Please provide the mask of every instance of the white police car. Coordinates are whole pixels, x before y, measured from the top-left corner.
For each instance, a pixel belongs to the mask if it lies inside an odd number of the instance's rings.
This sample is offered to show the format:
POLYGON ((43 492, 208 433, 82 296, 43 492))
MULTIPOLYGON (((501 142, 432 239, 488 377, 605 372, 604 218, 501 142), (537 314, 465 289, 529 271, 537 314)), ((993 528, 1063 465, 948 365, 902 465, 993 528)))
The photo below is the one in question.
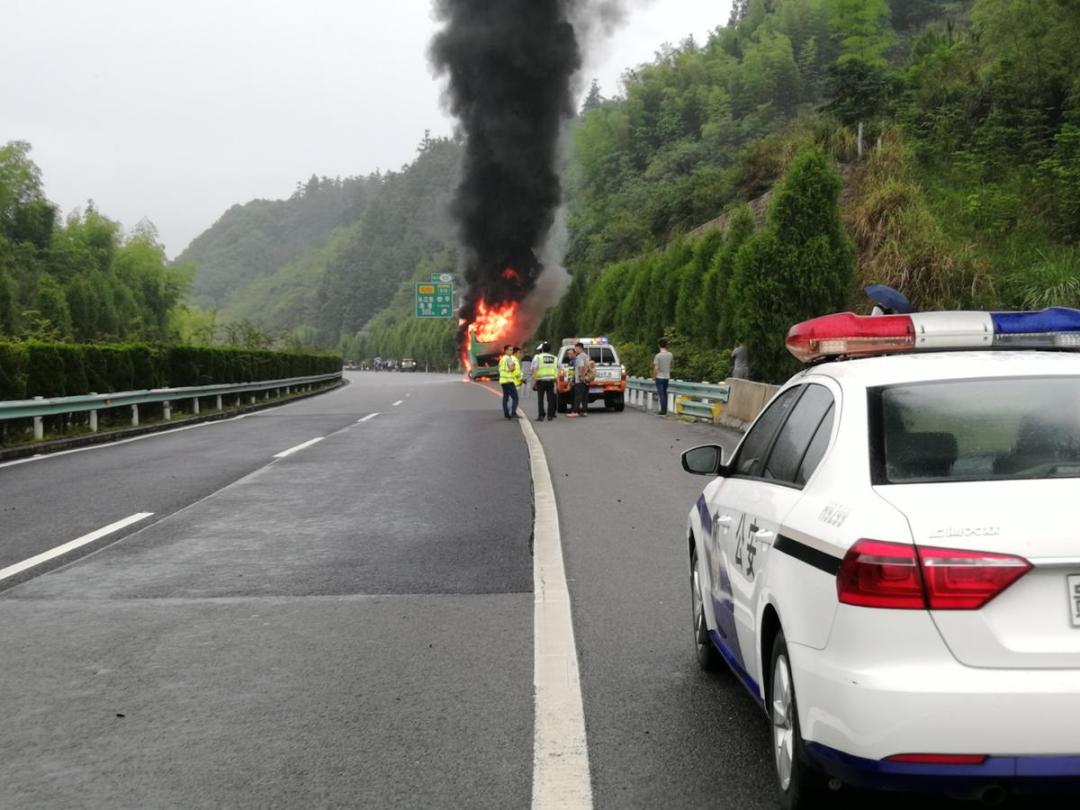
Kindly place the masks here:
POLYGON ((687 527, 695 636, 699 661, 708 669, 726 662, 770 718, 783 807, 815 807, 818 791, 844 784, 975 797, 988 801, 1042 790, 1080 794, 1080 523, 1074 511, 1080 503, 1080 353, 1059 350, 1080 347, 1080 311, 1058 308, 1031 313, 930 313, 866 317, 838 313, 794 326, 786 339, 789 350, 811 366, 784 384, 727 460, 716 445, 695 448, 682 455, 685 470, 714 476, 690 513, 687 527))

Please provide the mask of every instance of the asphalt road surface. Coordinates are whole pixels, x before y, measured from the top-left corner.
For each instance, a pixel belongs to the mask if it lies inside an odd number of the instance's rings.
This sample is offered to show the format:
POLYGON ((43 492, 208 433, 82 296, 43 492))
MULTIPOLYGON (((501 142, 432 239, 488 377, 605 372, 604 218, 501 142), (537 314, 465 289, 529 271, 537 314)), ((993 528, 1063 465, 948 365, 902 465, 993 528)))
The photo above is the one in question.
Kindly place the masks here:
MULTIPOLYGON (((527 447, 517 423, 503 420, 491 388, 440 375, 363 373, 339 391, 242 418, 74 453, 0 466, 0 575, 12 565, 133 515, 153 513, 73 552, 0 581, 0 712, 0 807, 62 808, 529 807, 531 799, 533 751, 533 645, 532 496, 527 447)), ((731 433, 632 411, 614 415, 595 408, 590 418, 537 423, 556 493, 579 661, 594 805, 598 808, 776 808, 767 722, 731 676, 700 673, 692 649, 683 523, 703 481, 679 470, 678 452, 699 442, 735 440, 731 433)), ((908 807, 912 801, 841 793, 833 807, 908 807)))

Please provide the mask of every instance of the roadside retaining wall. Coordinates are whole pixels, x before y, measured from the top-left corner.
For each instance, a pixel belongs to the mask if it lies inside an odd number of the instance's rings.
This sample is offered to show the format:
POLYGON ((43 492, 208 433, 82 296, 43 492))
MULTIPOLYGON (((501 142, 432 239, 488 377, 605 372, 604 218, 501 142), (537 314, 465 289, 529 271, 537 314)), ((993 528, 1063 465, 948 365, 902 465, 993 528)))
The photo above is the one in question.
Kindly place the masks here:
POLYGON ((729 378, 724 382, 732 387, 728 403, 718 405, 719 410, 715 418, 717 424, 743 431, 754 420, 778 389, 778 386, 741 379, 729 378))

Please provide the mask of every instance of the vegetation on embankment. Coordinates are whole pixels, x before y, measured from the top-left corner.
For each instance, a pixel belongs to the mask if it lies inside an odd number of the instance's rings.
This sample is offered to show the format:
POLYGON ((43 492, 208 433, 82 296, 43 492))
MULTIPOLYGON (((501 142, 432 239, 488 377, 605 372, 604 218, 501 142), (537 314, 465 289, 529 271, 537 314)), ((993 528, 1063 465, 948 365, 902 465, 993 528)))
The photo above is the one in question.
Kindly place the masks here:
POLYGON ((331 353, 306 353, 251 350, 229 347, 162 346, 138 344, 117 345, 101 344, 84 345, 34 341, 24 342, 0 342, 0 400, 28 399, 37 396, 48 397, 85 395, 91 392, 108 393, 145 389, 253 382, 333 373, 341 370, 341 356, 331 353))
MULTIPOLYGON (((1080 3, 1065 0, 737 0, 732 19, 702 42, 663 46, 653 62, 626 72, 619 94, 608 98, 595 86, 572 128, 565 189, 572 283, 561 305, 550 312, 539 333, 553 340, 577 334, 604 333, 617 341, 632 373, 648 373, 657 337, 667 333, 675 350, 678 376, 714 380, 726 375, 730 347, 739 336, 748 340, 757 378, 779 381, 792 367, 779 342, 792 321, 836 308, 869 309, 860 287, 878 281, 902 289, 918 308, 1080 306, 1080 3)), ((139 257, 152 253, 144 238, 113 236, 112 253, 96 251, 99 215, 91 211, 46 237, 34 227, 45 203, 33 178, 14 210, 0 192, 0 334, 81 338, 75 315, 89 272, 129 286, 130 296, 103 282, 90 285, 131 314, 113 319, 104 301, 94 338, 240 343, 337 346, 352 360, 408 356, 430 366, 456 362, 452 323, 416 320, 412 305, 412 281, 456 266, 453 230, 444 211, 456 178, 460 144, 426 137, 410 166, 361 179, 308 181, 288 202, 235 207, 185 254, 203 265, 218 313, 175 305, 184 270, 170 267, 164 277, 130 272, 114 261, 133 239, 139 257), (55 234, 87 248, 70 255, 97 257, 97 264, 67 275, 55 234)))
POLYGON ((195 269, 189 265, 170 265, 150 223, 142 222, 128 235, 89 203, 85 209, 72 212, 61 224, 56 207, 45 196, 39 169, 29 157, 30 144, 14 141, 0 147, 0 339, 160 341, 169 340, 174 331, 173 321, 195 269))
POLYGON ((860 288, 871 281, 894 285, 906 293, 917 308, 1080 306, 1080 7, 1068 0, 943 2, 898 0, 751 0, 737 4, 735 19, 701 47, 690 40, 627 77, 625 97, 606 100, 593 93, 577 132, 570 198, 574 283, 541 329, 547 335, 602 331, 630 344, 631 371, 645 373, 655 340, 664 331, 685 347, 680 376, 720 377, 733 340, 746 338, 758 378, 778 382, 793 368, 780 343, 791 322, 836 308, 868 309, 860 288), (685 241, 677 236, 716 209, 735 206, 764 192, 786 174, 783 189, 771 199, 767 222, 751 236, 747 213, 733 215, 724 231, 685 241), (784 205, 785 194, 828 203, 828 212, 784 205), (856 248, 853 256, 839 239, 839 227, 856 248), (804 170, 808 158, 818 165, 814 180, 804 170))

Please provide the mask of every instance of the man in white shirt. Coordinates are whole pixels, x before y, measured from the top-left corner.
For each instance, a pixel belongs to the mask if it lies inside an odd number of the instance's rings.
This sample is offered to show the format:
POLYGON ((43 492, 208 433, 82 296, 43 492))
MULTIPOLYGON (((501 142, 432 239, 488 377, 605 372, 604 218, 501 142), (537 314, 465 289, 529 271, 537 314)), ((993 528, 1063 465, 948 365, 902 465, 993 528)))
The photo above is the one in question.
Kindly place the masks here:
POLYGON ((653 370, 653 376, 657 392, 659 411, 660 415, 667 415, 668 389, 673 361, 673 354, 667 349, 668 343, 667 338, 661 338, 658 343, 659 351, 654 357, 653 370))

